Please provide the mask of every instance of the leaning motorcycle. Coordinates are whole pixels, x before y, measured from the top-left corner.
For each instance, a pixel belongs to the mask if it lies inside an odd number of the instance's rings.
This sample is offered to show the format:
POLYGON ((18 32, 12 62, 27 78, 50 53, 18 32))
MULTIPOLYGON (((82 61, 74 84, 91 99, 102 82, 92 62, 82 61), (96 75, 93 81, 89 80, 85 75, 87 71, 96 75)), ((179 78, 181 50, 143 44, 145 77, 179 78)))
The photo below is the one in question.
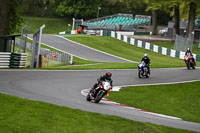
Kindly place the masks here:
POLYGON ((184 58, 184 60, 188 69, 190 69, 192 67, 194 70, 195 68, 195 63, 192 59, 191 55, 185 55, 184 58))
POLYGON ((112 87, 111 86, 109 81, 107 79, 106 81, 102 81, 97 87, 98 88, 96 88, 92 91, 89 92, 86 98, 87 101, 91 101, 92 100, 96 103, 97 103, 107 94, 108 97, 109 93, 110 92, 112 87))
POLYGON ((138 77, 140 78, 144 77, 148 78, 150 75, 147 68, 146 64, 144 62, 140 62, 138 65, 138 77))

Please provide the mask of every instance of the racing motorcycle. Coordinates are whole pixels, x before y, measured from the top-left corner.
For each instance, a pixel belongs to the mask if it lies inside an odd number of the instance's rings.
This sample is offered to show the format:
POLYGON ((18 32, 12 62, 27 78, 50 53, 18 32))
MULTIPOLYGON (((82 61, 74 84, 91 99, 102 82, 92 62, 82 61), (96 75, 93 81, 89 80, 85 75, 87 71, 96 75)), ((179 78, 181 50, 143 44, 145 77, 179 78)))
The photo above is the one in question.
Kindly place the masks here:
POLYGON ((140 78, 144 77, 148 78, 150 75, 147 68, 146 64, 142 61, 142 63, 141 61, 138 65, 138 77, 140 78))
POLYGON ((109 81, 107 79, 106 81, 102 81, 97 87, 98 88, 96 88, 92 91, 89 92, 86 98, 87 101, 91 101, 92 100, 96 103, 98 103, 107 93, 107 96, 109 96, 109 92, 110 92, 112 87, 111 86, 109 81))
POLYGON ((194 70, 195 68, 195 63, 192 59, 191 55, 185 55, 184 58, 184 60, 188 69, 190 69, 192 67, 194 70))

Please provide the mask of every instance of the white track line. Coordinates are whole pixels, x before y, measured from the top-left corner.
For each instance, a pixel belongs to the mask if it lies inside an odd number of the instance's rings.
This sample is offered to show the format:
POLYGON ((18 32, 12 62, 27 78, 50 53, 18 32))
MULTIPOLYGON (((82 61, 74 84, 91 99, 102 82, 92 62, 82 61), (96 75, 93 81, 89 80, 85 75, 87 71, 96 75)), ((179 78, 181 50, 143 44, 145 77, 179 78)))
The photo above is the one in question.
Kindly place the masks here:
MULTIPOLYGON (((139 111, 144 113, 153 115, 166 118, 170 119, 181 120, 183 119, 177 117, 165 115, 152 112, 147 111, 140 109, 139 109, 132 107, 127 106, 119 103, 108 100, 104 98, 100 101, 100 102, 116 106, 128 109, 139 111)), ((90 89, 83 89, 85 90, 81 90, 81 94, 85 96, 87 96, 88 93, 90 89)))
POLYGON ((58 35, 53 35, 59 37, 71 42, 79 45, 93 50, 96 51, 97 51, 104 54, 114 57, 120 59, 133 63, 137 63, 139 62, 129 60, 124 58, 113 55, 99 50, 92 48, 88 46, 82 44, 68 39, 62 36, 58 35))
POLYGON ((160 83, 146 84, 142 84, 130 85, 116 86, 114 87, 116 87, 115 90, 115 91, 120 90, 120 88, 124 87, 137 86, 145 86, 158 85, 167 85, 174 84, 187 83, 193 82, 200 81, 200 79, 198 80, 194 80, 184 81, 172 82, 164 83, 160 83))

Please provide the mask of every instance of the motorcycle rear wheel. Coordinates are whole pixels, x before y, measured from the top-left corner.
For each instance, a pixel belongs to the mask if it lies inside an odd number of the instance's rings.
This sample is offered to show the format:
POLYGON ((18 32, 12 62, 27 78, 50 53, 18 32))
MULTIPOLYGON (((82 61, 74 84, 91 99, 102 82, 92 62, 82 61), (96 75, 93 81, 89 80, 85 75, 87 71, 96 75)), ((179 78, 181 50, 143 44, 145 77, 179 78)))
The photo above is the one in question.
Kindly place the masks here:
POLYGON ((194 70, 195 68, 194 63, 192 67, 194 70))

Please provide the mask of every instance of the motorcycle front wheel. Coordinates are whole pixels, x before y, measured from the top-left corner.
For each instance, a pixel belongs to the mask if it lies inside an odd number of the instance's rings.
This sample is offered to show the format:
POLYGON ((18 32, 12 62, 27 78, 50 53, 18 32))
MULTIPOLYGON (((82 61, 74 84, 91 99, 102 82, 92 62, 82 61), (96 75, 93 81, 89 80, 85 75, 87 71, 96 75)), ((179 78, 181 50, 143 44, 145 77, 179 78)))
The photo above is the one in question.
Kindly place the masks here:
POLYGON ((189 62, 185 65, 187 65, 187 69, 190 69, 190 63, 189 62))
POLYGON ((89 92, 86 98, 87 101, 91 101, 90 94, 92 92, 89 92))
POLYGON ((103 91, 99 91, 94 102, 97 103, 102 99, 105 94, 105 92, 103 91))
POLYGON ((138 77, 141 78, 142 76, 142 71, 140 69, 138 72, 138 77))

